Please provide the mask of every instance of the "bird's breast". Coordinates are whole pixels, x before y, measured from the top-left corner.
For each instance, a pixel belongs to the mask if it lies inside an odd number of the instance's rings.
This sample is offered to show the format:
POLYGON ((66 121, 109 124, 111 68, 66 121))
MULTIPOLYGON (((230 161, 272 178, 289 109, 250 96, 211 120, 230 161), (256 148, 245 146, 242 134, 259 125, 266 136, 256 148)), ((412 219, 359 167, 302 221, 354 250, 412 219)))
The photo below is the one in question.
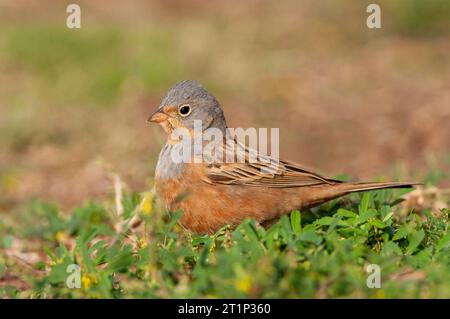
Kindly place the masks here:
POLYGON ((170 145, 172 144, 167 143, 160 152, 158 160, 156 167, 155 174, 156 179, 161 180, 168 180, 177 178, 182 175, 185 168, 186 163, 177 160, 176 155, 177 157, 175 145, 170 145))

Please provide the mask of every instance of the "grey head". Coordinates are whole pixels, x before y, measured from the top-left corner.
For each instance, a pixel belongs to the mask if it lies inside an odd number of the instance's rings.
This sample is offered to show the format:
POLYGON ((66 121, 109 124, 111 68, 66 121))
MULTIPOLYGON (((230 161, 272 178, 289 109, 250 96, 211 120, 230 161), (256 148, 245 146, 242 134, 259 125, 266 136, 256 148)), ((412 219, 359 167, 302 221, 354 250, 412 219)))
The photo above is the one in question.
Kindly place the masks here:
POLYGON ((177 124, 189 129, 194 129, 194 120, 201 120, 203 130, 213 127, 223 130, 227 129, 226 121, 222 110, 216 98, 197 82, 193 80, 183 80, 172 87, 163 99, 157 111, 149 119, 149 121, 165 124, 167 121, 173 126, 177 124))

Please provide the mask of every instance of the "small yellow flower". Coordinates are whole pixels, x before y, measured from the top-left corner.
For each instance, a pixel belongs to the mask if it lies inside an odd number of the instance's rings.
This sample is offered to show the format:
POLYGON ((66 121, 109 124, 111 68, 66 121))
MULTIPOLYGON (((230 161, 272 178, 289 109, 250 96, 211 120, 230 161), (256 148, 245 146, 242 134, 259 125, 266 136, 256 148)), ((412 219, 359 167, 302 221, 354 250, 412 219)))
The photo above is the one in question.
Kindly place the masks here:
POLYGON ((252 285, 252 281, 250 277, 248 276, 235 280, 235 289, 240 292, 247 294, 251 291, 252 285))
POLYGON ((140 238, 137 243, 138 247, 142 249, 142 248, 146 248, 148 245, 148 243, 145 238, 140 238))
POLYGON ((89 274, 87 274, 82 276, 81 281, 83 288, 86 289, 90 288, 92 285, 96 283, 95 277, 89 274))
POLYGON ((57 259, 56 263, 54 260, 50 260, 49 262, 49 266, 55 266, 57 264, 62 264, 64 260, 64 257, 63 257, 59 259, 57 259))
POLYGON ((146 193, 145 193, 144 197, 141 203, 141 210, 142 214, 147 215, 151 215, 153 211, 153 194, 149 192, 148 192, 146 193))
POLYGON ((216 249, 216 244, 214 240, 209 250, 209 252, 214 252, 216 249))
POLYGON ((63 242, 68 239, 66 238, 68 237, 66 233, 63 231, 59 231, 55 233, 55 237, 56 241, 61 242, 63 242))
POLYGON ((182 232, 182 230, 181 226, 177 223, 178 224, 175 224, 173 228, 174 232, 178 233, 182 232))

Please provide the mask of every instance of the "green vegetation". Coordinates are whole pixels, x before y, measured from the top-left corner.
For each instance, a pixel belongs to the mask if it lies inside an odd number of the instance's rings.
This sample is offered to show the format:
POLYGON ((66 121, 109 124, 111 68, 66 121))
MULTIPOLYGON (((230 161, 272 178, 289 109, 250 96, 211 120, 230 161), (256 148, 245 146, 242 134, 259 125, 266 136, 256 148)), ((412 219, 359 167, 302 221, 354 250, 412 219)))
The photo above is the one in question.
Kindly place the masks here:
POLYGON ((38 76, 42 89, 47 90, 47 97, 57 99, 64 104, 87 102, 99 105, 110 105, 119 97, 121 88, 127 79, 134 78, 137 83, 141 82, 148 89, 162 89, 170 85, 179 74, 178 66, 173 57, 174 47, 170 38, 163 31, 144 31, 131 35, 115 27, 91 28, 82 32, 74 32, 68 29, 42 25, 17 27, 7 32, 3 47, 6 62, 14 68, 28 72, 32 76, 38 76), (137 48, 134 50, 126 50, 127 47, 137 48))
POLYGON ((403 217, 397 217, 399 199, 389 190, 352 196, 352 201, 334 201, 309 212, 294 211, 266 230, 250 220, 243 222, 235 231, 226 227, 212 236, 193 235, 180 228, 177 223, 180 212, 169 215, 160 211, 149 194, 127 196, 122 201, 123 212, 120 218, 105 204, 89 203, 73 211, 69 218, 63 216, 54 204, 32 203, 22 212, 21 227, 14 229, 2 226, 9 234, 3 238, 0 270, 3 278, 19 276, 29 284, 22 289, 17 285, 4 285, 0 290, 1 297, 64 298, 123 298, 210 297, 299 298, 330 297, 411 298, 450 297, 449 282, 449 251, 450 247, 449 210, 443 209, 435 218, 427 209, 419 216, 413 213, 403 217), (42 251, 42 260, 25 266, 22 261, 11 257, 15 241, 27 241, 28 245, 42 251), (367 274, 366 269, 369 264, 378 264, 381 270, 381 289, 369 289, 366 284, 367 274), (81 289, 69 289, 65 283, 68 277, 67 266, 77 263, 81 268, 81 289), (135 226, 137 215, 142 222, 135 226))

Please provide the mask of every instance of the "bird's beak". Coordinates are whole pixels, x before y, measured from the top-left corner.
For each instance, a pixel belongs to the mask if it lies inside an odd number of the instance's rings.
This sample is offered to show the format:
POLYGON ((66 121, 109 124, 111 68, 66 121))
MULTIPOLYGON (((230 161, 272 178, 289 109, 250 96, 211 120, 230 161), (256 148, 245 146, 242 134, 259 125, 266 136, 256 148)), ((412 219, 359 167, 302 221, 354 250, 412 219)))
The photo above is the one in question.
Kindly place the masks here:
POLYGON ((152 114, 147 120, 147 122, 149 122, 160 123, 165 121, 168 119, 168 115, 159 110, 158 110, 152 114))

